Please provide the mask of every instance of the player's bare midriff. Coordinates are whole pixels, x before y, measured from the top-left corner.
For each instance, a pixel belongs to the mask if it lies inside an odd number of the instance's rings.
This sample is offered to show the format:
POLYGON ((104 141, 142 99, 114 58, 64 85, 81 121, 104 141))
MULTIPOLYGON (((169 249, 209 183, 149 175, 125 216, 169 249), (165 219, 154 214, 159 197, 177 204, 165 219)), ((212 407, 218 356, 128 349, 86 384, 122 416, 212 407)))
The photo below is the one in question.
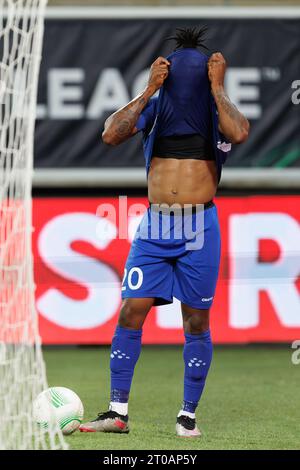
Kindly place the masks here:
POLYGON ((152 157, 148 180, 148 197, 150 202, 160 204, 164 203, 170 205, 175 203, 181 206, 185 204, 203 204, 213 199, 217 190, 217 173, 215 161, 198 160, 194 159, 180 159, 152 157))

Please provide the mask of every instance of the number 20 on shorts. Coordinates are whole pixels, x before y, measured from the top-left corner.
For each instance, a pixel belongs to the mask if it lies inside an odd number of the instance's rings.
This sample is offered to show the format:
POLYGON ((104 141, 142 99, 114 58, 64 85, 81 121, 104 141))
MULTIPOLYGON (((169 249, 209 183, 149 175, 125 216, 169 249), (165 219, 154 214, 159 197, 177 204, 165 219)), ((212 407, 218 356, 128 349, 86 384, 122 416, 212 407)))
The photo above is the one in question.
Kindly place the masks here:
POLYGON ((132 267, 132 268, 128 270, 125 267, 124 274, 124 275, 122 283, 122 291, 125 291, 128 285, 128 288, 132 290, 136 290, 140 288, 143 282, 143 271, 138 267, 132 267), (125 284, 126 280, 127 278, 127 286, 125 284))

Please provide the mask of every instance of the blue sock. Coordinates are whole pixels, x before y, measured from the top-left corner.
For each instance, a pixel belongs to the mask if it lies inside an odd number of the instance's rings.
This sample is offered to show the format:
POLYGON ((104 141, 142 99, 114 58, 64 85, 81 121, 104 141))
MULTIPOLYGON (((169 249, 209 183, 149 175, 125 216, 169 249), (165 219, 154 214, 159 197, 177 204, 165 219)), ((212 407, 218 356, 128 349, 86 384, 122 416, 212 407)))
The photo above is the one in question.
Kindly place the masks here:
POLYGON ((185 342, 183 354, 185 364, 184 383, 184 399, 182 407, 182 410, 190 413, 194 413, 197 407, 204 388, 206 379, 210 366, 212 358, 212 350, 213 350, 210 333, 210 329, 201 334, 197 335, 185 333, 185 342))
POLYGON ((111 402, 127 403, 128 401, 130 389, 134 372, 134 368, 140 354, 141 348, 141 344, 142 330, 133 330, 117 326, 112 342, 111 349, 111 358, 110 362, 111 378, 111 402))

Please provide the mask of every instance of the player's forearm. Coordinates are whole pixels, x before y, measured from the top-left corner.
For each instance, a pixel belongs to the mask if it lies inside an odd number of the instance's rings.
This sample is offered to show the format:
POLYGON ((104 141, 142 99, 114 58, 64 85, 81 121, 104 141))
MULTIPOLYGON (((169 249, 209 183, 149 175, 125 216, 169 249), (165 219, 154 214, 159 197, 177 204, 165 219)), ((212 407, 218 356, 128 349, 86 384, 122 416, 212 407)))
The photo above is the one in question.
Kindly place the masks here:
POLYGON ((108 118, 105 122, 104 129, 102 136, 104 143, 111 145, 117 145, 123 142, 133 134, 135 126, 141 113, 151 97, 155 92, 154 88, 147 86, 145 90, 124 107, 118 110, 110 116, 108 118))
POLYGON ((244 142, 248 138, 249 128, 249 122, 230 100, 228 96, 225 92, 222 86, 212 87, 212 92, 218 109, 219 127, 221 131, 229 141, 235 144, 244 142))

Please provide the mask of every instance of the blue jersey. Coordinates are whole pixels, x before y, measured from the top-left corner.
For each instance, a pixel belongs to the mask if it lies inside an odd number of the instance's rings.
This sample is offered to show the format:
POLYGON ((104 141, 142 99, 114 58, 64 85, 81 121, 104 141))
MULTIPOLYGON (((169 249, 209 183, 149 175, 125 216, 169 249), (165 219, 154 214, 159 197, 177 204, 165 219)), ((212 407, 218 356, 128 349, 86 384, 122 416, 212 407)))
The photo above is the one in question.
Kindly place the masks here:
POLYGON ((207 72, 207 66, 208 56, 194 48, 184 48, 174 52, 167 57, 171 64, 168 77, 161 88, 158 97, 151 99, 141 114, 136 126, 139 131, 143 130, 144 135, 143 142, 147 175, 149 171, 155 137, 178 135, 199 134, 211 143, 215 155, 219 181, 221 176, 222 166, 225 162, 230 145, 226 143, 224 136, 218 130, 218 118, 216 105, 210 90, 210 84, 207 72))

